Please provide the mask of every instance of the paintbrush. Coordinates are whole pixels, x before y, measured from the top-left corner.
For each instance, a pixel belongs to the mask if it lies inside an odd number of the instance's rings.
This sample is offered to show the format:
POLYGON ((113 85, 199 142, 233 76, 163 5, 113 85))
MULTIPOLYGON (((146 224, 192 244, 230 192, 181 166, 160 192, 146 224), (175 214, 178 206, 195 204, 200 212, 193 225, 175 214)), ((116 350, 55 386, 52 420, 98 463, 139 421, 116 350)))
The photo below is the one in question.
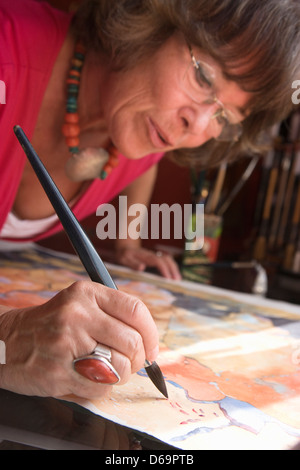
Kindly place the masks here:
POLYGON ((288 270, 292 269, 293 263, 296 255, 297 243, 297 236, 299 228, 300 216, 300 179, 298 183, 297 191, 293 213, 291 222, 291 226, 289 228, 289 239, 285 249, 285 254, 284 261, 283 265, 284 269, 288 270))
POLYGON ((227 169, 227 163, 222 163, 219 169, 214 188, 210 195, 209 196, 208 201, 206 205, 205 212, 207 214, 215 214, 216 209, 218 205, 221 193, 223 187, 227 169))
POLYGON ((276 196, 273 218, 272 223, 270 229, 270 233, 268 243, 269 247, 271 250, 275 248, 277 233, 280 226, 281 221, 280 220, 282 212, 282 209, 287 190, 288 176, 290 172, 291 163, 292 159, 292 144, 284 143, 282 150, 282 157, 281 166, 279 174, 278 189, 276 196))
POLYGON ((267 245, 266 247, 267 238, 268 226, 271 215, 272 203, 278 177, 278 166, 280 162, 281 156, 281 141, 278 137, 278 141, 274 145, 274 159, 270 170, 269 179, 263 210, 261 225, 259 229, 259 233, 255 243, 253 256, 257 261, 261 261, 265 258, 267 245))
POLYGON ((239 180, 230 193, 227 198, 222 204, 216 211, 216 214, 222 217, 232 202, 245 184, 249 179, 253 172, 258 162, 259 158, 260 157, 253 157, 239 180))
POLYGON ((292 270, 295 273, 299 273, 300 275, 300 231, 299 229, 298 242, 297 250, 294 257, 294 258, 292 270))
POLYGON ((282 248, 284 244, 285 235, 288 224, 288 218, 290 214, 290 210, 294 188, 294 184, 298 177, 300 170, 300 160, 299 145, 297 141, 299 137, 300 125, 300 115, 298 111, 292 115, 290 123, 289 139, 289 143, 291 147, 291 167, 286 190, 283 200, 283 209, 278 231, 277 240, 276 239, 277 248, 282 248))
MULTIPOLYGON (((113 289, 117 289, 117 287, 96 250, 84 231, 43 164, 20 126, 15 126, 14 131, 26 155, 49 199, 65 230, 71 242, 83 265, 92 281, 100 283, 113 289)), ((162 373, 156 362, 151 363, 146 360, 145 365, 145 369, 149 378, 163 395, 168 398, 166 386, 162 373)))
POLYGON ((275 160, 275 156, 274 145, 279 134, 280 130, 280 124, 277 124, 272 127, 270 134, 270 146, 269 150, 266 155, 262 159, 262 163, 260 185, 258 192, 257 200, 254 217, 254 227, 259 227, 263 211, 264 204, 264 200, 266 195, 266 190, 268 186, 269 176, 275 160))

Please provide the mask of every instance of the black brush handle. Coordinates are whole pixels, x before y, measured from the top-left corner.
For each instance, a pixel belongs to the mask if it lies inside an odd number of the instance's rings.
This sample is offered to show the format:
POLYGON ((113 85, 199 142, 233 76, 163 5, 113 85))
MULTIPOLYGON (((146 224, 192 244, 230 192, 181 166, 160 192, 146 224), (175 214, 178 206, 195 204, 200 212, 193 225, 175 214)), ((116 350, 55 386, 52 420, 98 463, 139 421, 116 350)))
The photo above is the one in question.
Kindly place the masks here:
POLYGON ((98 282, 110 288, 117 289, 115 284, 103 262, 73 213, 35 151, 29 140, 20 126, 15 126, 14 131, 36 174, 62 224, 75 250, 92 281, 98 282))

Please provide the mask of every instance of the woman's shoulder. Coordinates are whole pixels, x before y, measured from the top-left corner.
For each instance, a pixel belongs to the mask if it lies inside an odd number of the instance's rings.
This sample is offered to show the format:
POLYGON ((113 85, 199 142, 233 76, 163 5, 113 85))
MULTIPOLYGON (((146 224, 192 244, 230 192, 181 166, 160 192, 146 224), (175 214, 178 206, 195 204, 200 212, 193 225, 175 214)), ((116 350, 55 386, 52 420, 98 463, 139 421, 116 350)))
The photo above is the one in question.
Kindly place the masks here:
POLYGON ((0 0, 0 9, 1 29, 0 33, 2 54, 2 63, 5 58, 8 61, 14 57, 27 62, 29 57, 34 57, 37 64, 41 61, 47 60, 47 53, 50 48, 55 49, 57 45, 62 43, 70 24, 71 19, 71 15, 53 8, 47 3, 43 1, 33 0, 0 0))

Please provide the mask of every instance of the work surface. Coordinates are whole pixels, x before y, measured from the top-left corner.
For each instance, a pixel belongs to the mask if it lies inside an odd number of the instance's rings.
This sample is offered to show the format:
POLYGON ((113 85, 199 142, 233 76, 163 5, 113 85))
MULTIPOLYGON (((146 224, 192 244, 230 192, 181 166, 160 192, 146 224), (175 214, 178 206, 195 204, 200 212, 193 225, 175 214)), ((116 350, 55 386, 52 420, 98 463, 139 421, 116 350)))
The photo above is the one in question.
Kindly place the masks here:
MULTIPOLYGON (((110 398, 95 400, 83 400, 72 397, 68 399, 98 415, 117 423, 154 437, 176 448, 189 450, 206 449, 288 449, 298 445, 300 437, 300 306, 276 302, 192 283, 182 282, 169 282, 157 276, 145 275, 114 266, 109 267, 119 289, 138 296, 146 303, 154 317, 160 333, 160 354, 157 361, 165 377, 169 395, 169 400, 163 399, 143 370, 133 376, 126 385, 114 387, 110 398)), ((0 252, 0 294, 1 304, 19 306, 35 305, 48 300, 58 291, 75 281, 87 277, 77 258, 51 252, 32 246, 23 251, 0 252)))

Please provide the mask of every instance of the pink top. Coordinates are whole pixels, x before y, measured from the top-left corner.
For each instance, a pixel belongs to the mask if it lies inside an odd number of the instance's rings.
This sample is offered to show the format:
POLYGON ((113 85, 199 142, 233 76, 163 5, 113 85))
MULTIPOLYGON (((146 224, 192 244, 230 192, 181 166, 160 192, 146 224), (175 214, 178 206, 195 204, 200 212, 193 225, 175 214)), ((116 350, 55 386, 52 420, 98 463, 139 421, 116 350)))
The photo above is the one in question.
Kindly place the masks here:
MULTIPOLYGON (((13 132, 13 127, 18 124, 22 127, 29 139, 32 137, 43 97, 55 61, 67 33, 71 19, 71 15, 52 8, 49 4, 35 0, 0 0, 0 79, 6 84, 6 104, 0 105, 0 230, 12 208, 22 175, 26 157, 13 132)), ((82 196, 73 207, 76 217, 81 220, 91 214, 95 213, 98 206, 111 200, 124 188, 162 158, 163 153, 149 155, 139 160, 131 160, 122 155, 119 156, 120 164, 105 181, 94 180, 82 196)), ((34 241, 51 235, 62 229, 60 223, 55 223, 48 231, 33 238, 34 241)))

